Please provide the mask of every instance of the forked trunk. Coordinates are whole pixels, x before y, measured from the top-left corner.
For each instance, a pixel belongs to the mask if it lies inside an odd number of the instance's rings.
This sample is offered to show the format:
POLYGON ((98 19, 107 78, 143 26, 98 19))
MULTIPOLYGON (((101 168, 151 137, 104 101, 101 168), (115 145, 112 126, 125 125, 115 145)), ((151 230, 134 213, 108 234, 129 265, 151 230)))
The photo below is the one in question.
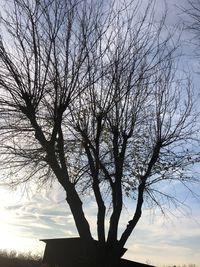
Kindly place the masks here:
POLYGON ((114 246, 113 244, 112 247, 107 244, 103 245, 102 246, 100 242, 94 243, 93 241, 93 246, 91 247, 88 246, 89 253, 82 266, 81 264, 80 267, 118 267, 120 264, 120 259, 126 251, 126 249, 120 247, 118 243, 117 242, 114 246))

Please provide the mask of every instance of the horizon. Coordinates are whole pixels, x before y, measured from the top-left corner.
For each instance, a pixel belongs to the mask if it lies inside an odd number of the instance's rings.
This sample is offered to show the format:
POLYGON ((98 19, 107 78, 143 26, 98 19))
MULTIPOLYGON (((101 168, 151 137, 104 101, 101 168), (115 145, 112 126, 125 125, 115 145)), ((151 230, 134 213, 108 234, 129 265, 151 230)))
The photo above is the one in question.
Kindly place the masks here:
MULTIPOLYGON (((25 253, 29 252, 43 256, 45 243, 39 240, 43 239, 62 238, 79 237, 74 225, 73 218, 64 200, 64 195, 59 186, 55 183, 54 188, 43 189, 41 196, 39 192, 32 195, 29 192, 29 197, 26 195, 22 196, 20 192, 9 192, 5 189, 5 193, 9 202, 3 210, 0 206, 0 212, 1 216, 0 221, 1 228, 0 232, 1 238, 0 245, 0 249, 14 250, 25 253)), ((199 202, 195 201, 192 197, 189 197, 189 204, 194 207, 192 210, 188 207, 181 211, 173 210, 177 217, 170 217, 166 212, 166 218, 160 214, 159 210, 152 210, 144 209, 143 214, 134 232, 125 246, 128 249, 123 258, 139 262, 146 263, 157 266, 167 266, 172 265, 181 266, 185 264, 195 264, 200 267, 200 261, 199 257, 200 253, 200 219, 199 202), (186 213, 181 215, 182 211, 186 213)), ((96 207, 93 202, 88 201, 87 210, 87 217, 91 223, 91 229, 95 239, 95 215, 96 207)), ((122 227, 130 216, 125 210, 121 222, 122 227)), ((0 203, 6 197, 1 194, 0 199, 0 203)))

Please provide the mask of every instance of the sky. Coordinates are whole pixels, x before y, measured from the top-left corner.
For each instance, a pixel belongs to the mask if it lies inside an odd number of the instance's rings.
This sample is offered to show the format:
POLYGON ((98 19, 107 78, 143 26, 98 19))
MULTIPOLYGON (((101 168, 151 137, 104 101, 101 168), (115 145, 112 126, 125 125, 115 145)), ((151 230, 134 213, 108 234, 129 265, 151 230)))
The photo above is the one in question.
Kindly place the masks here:
MULTIPOLYGON (((52 187, 47 187, 40 191, 34 190, 34 186, 30 186, 31 190, 26 190, 26 186, 22 185, 16 190, 11 190, 0 183, 0 249, 16 250, 23 252, 29 252, 42 254, 44 250, 44 243, 38 240, 47 238, 70 237, 77 236, 77 232, 74 226, 73 218, 67 205, 65 200, 65 196, 59 185, 55 183, 52 187)), ((174 215, 168 213, 165 217, 157 210, 152 210, 144 209, 143 215, 134 232, 126 245, 129 248, 124 257, 133 260, 159 266, 193 264, 200 266, 200 202, 191 195, 187 197, 187 206, 182 210, 176 210, 172 206, 170 210, 174 215)), ((175 5, 180 6, 186 6, 188 2, 181 0, 168 0, 167 3, 169 9, 167 22, 168 28, 179 21, 180 12, 175 5)), ((85 200, 85 208, 87 208, 87 215, 91 224, 91 228, 94 233, 95 229, 95 219, 96 207, 88 196, 85 200)), ((187 55, 187 63, 191 71, 196 68, 197 62, 188 55, 188 51, 192 51, 186 44, 184 50, 187 55)), ((120 224, 124 227, 131 216, 125 211, 120 224)), ((158 12, 163 10, 163 2, 159 0, 156 7, 158 12)), ((180 196, 185 197, 187 192, 180 188, 179 191, 180 196)), ((195 83, 198 88, 199 77, 195 75, 195 83)), ((184 38, 189 35, 185 32, 184 38)), ((131 200, 127 205, 132 205, 131 200)), ((195 189, 198 193, 198 188, 195 189)))
MULTIPOLYGON (((25 191, 22 185, 18 190, 8 192, 6 188, 1 188, 0 203, 0 249, 16 250, 23 252, 30 252, 42 255, 44 248, 44 243, 38 240, 41 239, 78 236, 74 225, 73 218, 65 201, 65 195, 59 186, 55 183, 53 188, 47 188, 39 192, 31 191, 25 191)), ((128 249, 124 257, 135 261, 147 263, 159 266, 190 264, 192 263, 200 266, 200 203, 189 195, 187 202, 188 205, 183 210, 179 211, 172 208, 169 210, 175 214, 173 216, 168 213, 164 216, 157 210, 150 210, 144 209, 142 217, 131 237, 126 245, 128 249)), ((96 208, 95 204, 91 202, 89 197, 85 197, 85 207, 87 207, 87 215, 91 224, 91 230, 95 235, 95 218, 96 208)), ((121 222, 121 227, 125 226, 131 215, 125 209, 121 222)), ((185 195, 186 193, 183 189, 179 194, 185 195)), ((127 204, 131 207, 131 201, 127 204)))

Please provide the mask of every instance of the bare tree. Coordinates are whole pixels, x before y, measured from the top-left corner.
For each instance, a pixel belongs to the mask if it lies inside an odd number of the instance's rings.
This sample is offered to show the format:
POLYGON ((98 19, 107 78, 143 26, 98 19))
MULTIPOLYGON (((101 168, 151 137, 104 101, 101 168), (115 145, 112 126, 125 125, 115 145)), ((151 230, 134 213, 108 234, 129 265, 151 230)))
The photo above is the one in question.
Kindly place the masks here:
POLYGON ((149 2, 143 9, 143 13, 139 12, 140 5, 134 1, 126 2, 111 2, 107 4, 103 1, 53 0, 34 1, 12 0, 13 7, 7 18, 2 18, 5 33, 0 44, 0 84, 1 88, 0 105, 1 119, 0 136, 2 169, 8 174, 8 170, 12 170, 9 180, 11 184, 17 184, 35 178, 35 183, 40 184, 55 178, 63 186, 80 237, 88 243, 93 240, 89 225, 82 207, 82 195, 92 192, 98 208, 97 215, 97 235, 100 246, 98 262, 105 259, 102 255, 103 251, 107 253, 106 261, 110 257, 110 266, 119 258, 126 242, 141 217, 144 200, 150 200, 162 209, 161 197, 166 197, 169 201, 174 196, 164 193, 158 183, 177 181, 184 184, 196 181, 186 170, 196 160, 190 144, 196 130, 193 108, 191 85, 189 80, 181 78, 176 66, 177 48, 173 44, 171 35, 163 31, 165 16, 157 24, 154 19, 154 3, 149 2), (120 218, 126 197, 131 197, 135 203, 135 209, 131 211, 132 217, 120 237, 118 231, 120 218), (106 212, 110 208, 109 228, 107 234, 105 228, 106 212))
POLYGON ((200 34, 199 28, 200 24, 200 1, 198 0, 189 0, 187 1, 187 5, 185 8, 184 5, 181 9, 181 10, 183 13, 183 24, 186 31, 191 33, 190 38, 188 41, 190 46, 194 48, 194 50, 192 51, 195 57, 199 59, 199 52, 200 34))

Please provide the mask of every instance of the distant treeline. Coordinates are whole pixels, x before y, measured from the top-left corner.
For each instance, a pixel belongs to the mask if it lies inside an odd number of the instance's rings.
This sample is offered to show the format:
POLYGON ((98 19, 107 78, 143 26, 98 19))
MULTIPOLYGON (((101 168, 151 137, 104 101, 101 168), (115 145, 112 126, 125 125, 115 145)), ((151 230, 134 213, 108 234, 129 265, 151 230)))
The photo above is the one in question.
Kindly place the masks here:
MULTIPOLYGON (((12 251, 0 250, 0 267, 40 267, 45 265, 42 265, 42 260, 41 256, 31 254, 31 252, 27 253, 19 253, 15 251, 12 251)), ((163 267, 200 267, 200 266, 199 266, 195 264, 186 264, 182 265, 173 265, 167 266, 169 265, 163 265, 163 267)))
POLYGON ((30 253, 24 253, 26 254, 19 253, 15 251, 8 251, 2 250, 4 251, 0 251, 0 266, 5 267, 40 267, 41 265, 41 257, 37 255, 33 255, 30 253))

